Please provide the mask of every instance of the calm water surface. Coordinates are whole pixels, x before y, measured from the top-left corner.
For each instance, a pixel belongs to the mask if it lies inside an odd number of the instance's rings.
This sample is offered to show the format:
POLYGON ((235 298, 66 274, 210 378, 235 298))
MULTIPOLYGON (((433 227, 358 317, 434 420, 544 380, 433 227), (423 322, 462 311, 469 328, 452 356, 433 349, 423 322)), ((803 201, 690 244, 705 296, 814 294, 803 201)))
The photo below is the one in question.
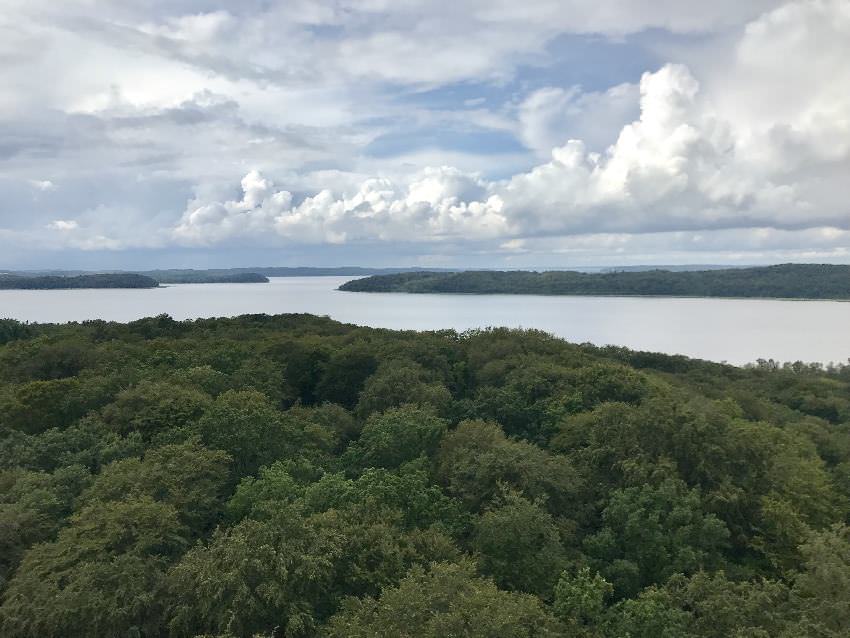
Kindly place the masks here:
POLYGON ((26 290, 0 291, 0 316, 35 322, 65 322, 99 318, 124 322, 165 312, 177 319, 225 316, 253 313, 312 313, 355 324, 386 328, 426 330, 448 328, 460 330, 490 326, 538 328, 575 342, 622 345, 630 348, 679 354, 739 364, 762 358, 845 363, 850 357, 850 303, 813 301, 589 297, 556 297, 513 295, 423 295, 339 292, 336 288, 351 277, 305 277, 301 278, 273 278, 270 284, 231 284, 171 285, 158 289, 122 290, 117 289, 32 291, 26 290))

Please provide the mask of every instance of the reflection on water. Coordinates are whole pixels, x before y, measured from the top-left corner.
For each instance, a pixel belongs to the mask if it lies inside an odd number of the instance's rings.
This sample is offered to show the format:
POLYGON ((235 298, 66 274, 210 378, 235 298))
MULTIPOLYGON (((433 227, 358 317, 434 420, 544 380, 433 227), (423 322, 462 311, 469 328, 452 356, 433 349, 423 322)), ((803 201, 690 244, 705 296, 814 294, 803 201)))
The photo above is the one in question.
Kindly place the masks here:
POLYGON ((273 278, 270 284, 228 284, 172 285, 158 289, 96 290, 0 291, 0 316, 39 322, 61 322, 100 319, 124 321, 165 313, 177 319, 260 313, 309 313, 328 316, 341 321, 384 328, 426 330, 448 328, 460 330, 490 326, 538 328, 575 342, 622 345, 636 349, 673 353, 732 363, 744 363, 762 359, 846 362, 850 355, 850 303, 818 301, 521 296, 513 295, 432 295, 344 293, 335 289, 349 277, 273 278))

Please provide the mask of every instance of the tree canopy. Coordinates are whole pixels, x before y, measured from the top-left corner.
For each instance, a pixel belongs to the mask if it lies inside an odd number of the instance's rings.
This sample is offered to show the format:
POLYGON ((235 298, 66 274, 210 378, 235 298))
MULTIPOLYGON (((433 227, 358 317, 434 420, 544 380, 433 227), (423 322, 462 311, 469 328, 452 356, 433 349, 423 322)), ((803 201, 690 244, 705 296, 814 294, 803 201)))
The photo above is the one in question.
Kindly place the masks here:
POLYGON ((122 324, 94 321, 53 326, 0 320, 0 635, 12 638, 110 636, 121 638, 505 637, 682 638, 848 636, 850 614, 850 368, 762 362, 743 368, 650 353, 575 345, 536 331, 402 332, 356 327, 309 315, 251 316, 178 322, 165 315, 122 324))

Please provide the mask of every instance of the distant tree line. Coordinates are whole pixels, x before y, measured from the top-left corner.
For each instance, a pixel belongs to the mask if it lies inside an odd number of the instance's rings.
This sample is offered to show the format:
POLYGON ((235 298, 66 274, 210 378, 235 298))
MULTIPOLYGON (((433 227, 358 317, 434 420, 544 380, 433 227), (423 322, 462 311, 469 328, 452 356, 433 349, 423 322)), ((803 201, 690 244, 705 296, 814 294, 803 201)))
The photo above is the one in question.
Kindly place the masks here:
POLYGON ((254 272, 236 272, 209 270, 156 270, 154 271, 146 271, 144 275, 150 277, 161 283, 268 283, 269 279, 265 276, 254 272))
POLYGON ((254 638, 549 638, 847 638, 850 612, 850 368, 764 362, 744 368, 620 348, 570 344, 538 331, 498 329, 415 333, 363 328, 308 315, 252 316, 179 322, 164 315, 122 324, 100 321, 45 326, 0 319, 0 636, 7 638, 254 638))
POLYGON ((732 297, 739 298, 850 299, 850 265, 785 264, 776 266, 695 271, 673 271, 661 270, 591 273, 568 271, 501 271, 423 272, 373 276, 344 283, 340 290, 365 292, 580 295, 732 297))
POLYGON ((55 289, 111 288, 155 288, 160 284, 152 277, 130 273, 121 273, 119 274, 91 274, 63 277, 65 276, 34 276, 0 275, 0 289, 34 289, 38 290, 55 289))
POLYGON ((34 275, 14 274, 0 275, 0 289, 59 289, 82 288, 147 288, 156 287, 161 283, 268 283, 269 279, 263 275, 251 272, 212 271, 206 270, 159 270, 140 273, 125 272, 69 275, 34 275))

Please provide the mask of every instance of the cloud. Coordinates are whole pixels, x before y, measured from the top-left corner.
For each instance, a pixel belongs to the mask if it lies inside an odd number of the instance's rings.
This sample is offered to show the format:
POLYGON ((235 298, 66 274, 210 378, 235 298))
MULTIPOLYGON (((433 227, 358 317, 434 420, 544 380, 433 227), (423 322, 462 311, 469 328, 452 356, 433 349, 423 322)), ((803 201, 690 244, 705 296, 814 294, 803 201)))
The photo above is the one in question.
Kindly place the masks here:
POLYGON ((364 260, 405 243, 421 243, 423 252, 461 260, 478 251, 495 256, 535 254, 550 240, 588 242, 641 254, 642 238, 654 237, 651 255, 704 245, 677 235, 732 240, 766 229, 799 238, 797 248, 765 244, 764 250, 838 251, 850 224, 844 185, 850 169, 850 6, 845 0, 669 2, 650 0, 536 0, 521 5, 507 0, 458 0, 448 15, 444 4, 422 0, 246 2, 226 10, 195 0, 116 2, 13 0, 0 19, 0 81, 11 90, 0 93, 0 168, 4 197, 0 205, 0 242, 11 235, 37 246, 119 250, 171 246, 233 246, 363 246, 364 260), (617 65, 558 51, 562 39, 628 42, 618 54, 644 47, 651 70, 642 76, 607 78, 594 70, 617 65), (574 85, 568 66, 582 67, 595 82, 589 89, 574 85), (46 175, 62 187, 62 210, 53 196, 33 196, 55 182, 30 178, 46 175), (822 246, 819 232, 838 233, 830 246, 822 246), (385 153, 372 153, 376 140, 387 141, 385 153))
MULTIPOLYGON (((79 64, 71 79, 58 87, 62 92, 74 90, 75 81, 88 89, 96 76, 130 94, 173 99, 173 90, 185 88, 184 97, 199 90, 200 75, 212 73, 235 81, 245 79, 278 84, 314 85, 318 83, 348 81, 382 81, 413 85, 509 78, 521 65, 540 60, 548 43, 562 34, 588 34, 621 37, 651 29, 662 29, 677 33, 711 33, 739 25, 780 4, 777 0, 733 0, 662 2, 655 0, 537 0, 519 5, 513 0, 456 0, 448 11, 443 3, 425 0, 399 2, 350 0, 289 0, 285 2, 244 2, 231 13, 222 9, 204 10, 206 4, 190 1, 141 3, 33 0, 12 2, 10 10, 42 25, 37 35, 53 38, 79 34, 72 44, 86 50, 108 46, 113 56, 83 61, 100 63, 99 74, 85 74, 92 66, 79 64), (174 61, 169 73, 180 74, 181 84, 158 82, 156 73, 140 72, 139 55, 151 72, 165 61, 174 61), (122 77, 121 68, 131 71, 122 77)), ((47 50, 42 54, 45 62, 62 62, 47 50)))
MULTIPOLYGON (((748 25, 737 47, 736 62, 725 70, 733 86, 751 78, 753 66, 768 62, 753 59, 754 38, 784 52, 773 61, 785 71, 775 77, 782 87, 750 91, 760 98, 796 90, 797 82, 814 90, 808 98, 773 108, 771 120, 741 117, 726 108, 716 86, 707 93, 686 66, 672 63, 642 76, 639 85, 640 117, 622 127, 614 143, 602 152, 591 151, 583 140, 573 139, 551 150, 549 161, 502 181, 489 181, 450 168, 428 169, 405 180, 369 179, 352 195, 323 191, 294 205, 291 192, 272 190, 270 183, 252 172, 243 182, 244 199, 236 202, 193 204, 175 231, 175 236, 192 241, 219 241, 235 233, 274 232, 287 239, 314 242, 394 241, 404 237, 434 243, 461 237, 471 241, 500 238, 510 247, 512 240, 545 236, 639 234, 763 228, 789 231, 822 228, 833 229, 843 241, 850 224, 844 191, 850 168, 850 143, 846 134, 850 119, 850 68, 831 49, 840 48, 850 55, 850 11, 844 1, 798 2, 765 15, 748 25), (795 58, 798 51, 812 54, 819 66, 817 74, 831 79, 829 88, 815 91, 805 65, 783 65, 782 58, 795 58), (831 38, 828 55, 814 54, 824 37, 831 38), (262 196, 251 196, 250 183, 262 182, 262 196)), ((582 97, 575 92, 546 89, 532 94, 520 109, 528 143, 543 149, 552 121, 582 97)), ((630 89, 619 87, 604 94, 585 96, 588 103, 617 99, 630 89)))
POLYGON ((76 220, 54 220, 47 225, 47 228, 51 230, 64 231, 70 231, 75 230, 80 226, 76 220))
POLYGON ((152 219, 143 211, 130 206, 109 206, 103 205, 83 211, 74 219, 53 219, 42 227, 49 231, 24 229, 16 232, 17 242, 27 244, 34 248, 52 251, 61 251, 69 248, 85 252, 98 251, 122 251, 135 248, 148 249, 160 249, 169 243, 168 234, 161 226, 162 220, 152 219))
POLYGON ((186 243, 207 244, 239 237, 260 237, 270 232, 292 241, 311 243, 343 243, 353 241, 434 241, 451 238, 499 236, 507 232, 507 221, 502 213, 502 203, 498 196, 488 196, 486 183, 481 179, 447 167, 426 169, 401 188, 386 178, 367 179, 351 196, 337 196, 327 188, 293 206, 293 195, 288 191, 274 189, 272 183, 255 170, 248 173, 241 181, 242 199, 205 203, 194 199, 173 232, 175 238, 186 243))
POLYGON ((52 181, 48 180, 28 180, 28 184, 37 190, 44 192, 55 190, 56 186, 52 181))
POLYGON ((692 263, 703 264, 729 261, 747 264, 763 263, 775 260, 779 256, 783 261, 846 260, 850 257, 850 231, 828 227, 822 227, 793 231, 762 227, 758 228, 699 231, 678 231, 651 233, 596 233, 553 238, 543 237, 505 242, 499 248, 512 255, 512 261, 528 259, 531 264, 547 255, 550 263, 565 259, 576 265, 599 263, 600 259, 607 259, 608 264, 647 263, 692 263))
POLYGON ((573 32, 623 35, 653 28, 666 29, 676 33, 708 32, 722 29, 749 21, 762 13, 781 4, 775 0, 750 0, 744 3, 737 0, 716 0, 710 3, 694 1, 662 2, 655 0, 612 0, 602 3, 591 0, 542 0, 534 3, 533 10, 527 5, 509 0, 481 1, 476 3, 478 10, 476 15, 481 19, 536 25, 544 25, 573 32))
POLYGON ((633 120, 639 111, 639 90, 635 84, 619 84, 603 92, 583 92, 579 86, 566 89, 558 87, 546 87, 533 91, 520 104, 518 110, 519 136, 526 146, 543 156, 549 156, 553 147, 560 145, 565 139, 582 139, 589 148, 602 151, 613 142, 623 125, 633 120))

